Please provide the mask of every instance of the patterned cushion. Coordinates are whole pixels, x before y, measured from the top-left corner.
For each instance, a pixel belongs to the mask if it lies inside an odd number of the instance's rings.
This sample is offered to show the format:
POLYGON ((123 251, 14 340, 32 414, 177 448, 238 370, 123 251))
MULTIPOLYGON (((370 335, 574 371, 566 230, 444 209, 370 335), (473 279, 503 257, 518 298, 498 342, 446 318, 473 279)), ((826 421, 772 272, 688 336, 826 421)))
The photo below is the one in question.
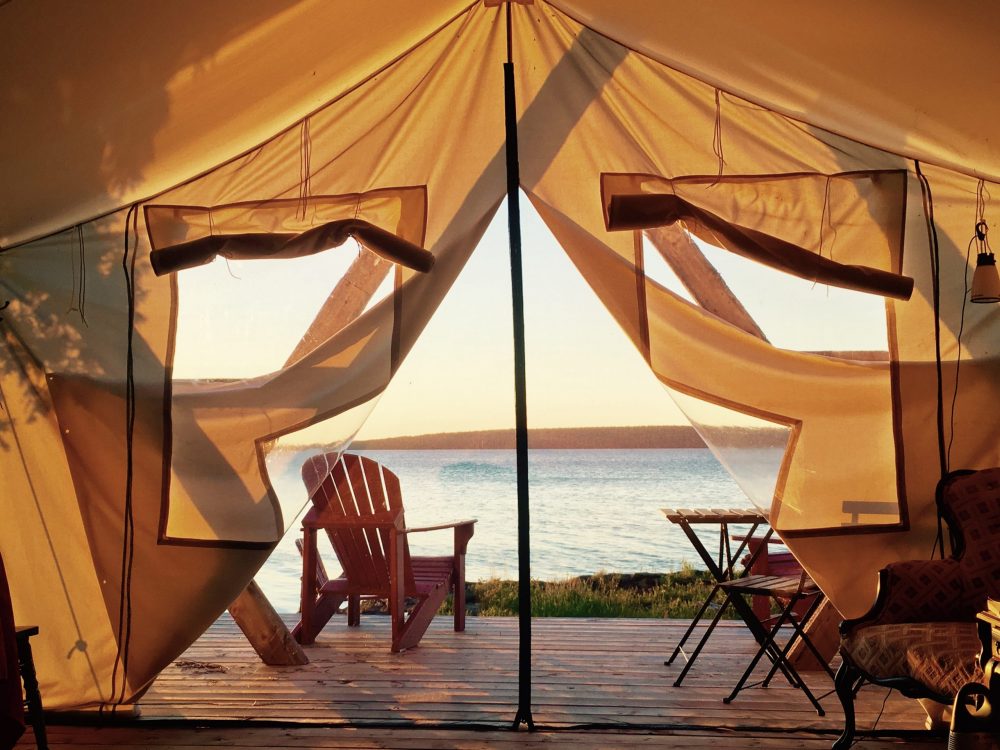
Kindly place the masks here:
POLYGON ((911 623, 880 625, 859 628, 842 642, 842 648, 856 665, 874 678, 910 677, 936 693, 953 697, 962 685, 972 681, 983 682, 983 674, 977 659, 981 647, 975 624, 970 622, 940 622, 936 623, 911 623))
POLYGON ((992 468, 956 478, 947 485, 944 496, 945 503, 956 521, 965 544, 965 550, 961 558, 961 566, 968 599, 967 603, 975 612, 984 608, 987 595, 997 599, 1000 594, 1000 510, 1000 468, 992 468))
POLYGON ((892 563, 886 567, 886 585, 891 595, 886 600, 882 611, 872 624, 972 621, 977 610, 969 608, 965 603, 966 591, 960 562, 953 559, 938 559, 934 560, 912 560, 892 563))

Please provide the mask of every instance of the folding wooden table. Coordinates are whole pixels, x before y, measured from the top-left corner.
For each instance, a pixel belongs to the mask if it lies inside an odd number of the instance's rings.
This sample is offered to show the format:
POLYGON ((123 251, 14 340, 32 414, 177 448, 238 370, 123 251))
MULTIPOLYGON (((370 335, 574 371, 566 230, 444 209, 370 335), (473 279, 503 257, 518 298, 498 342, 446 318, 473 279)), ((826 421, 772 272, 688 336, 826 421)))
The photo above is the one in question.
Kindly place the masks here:
MULTIPOLYGON (((715 580, 715 584, 670 656, 664 663, 670 666, 679 654, 685 654, 686 664, 674 682, 674 686, 679 686, 696 660, 709 636, 721 616, 722 606, 718 611, 692 653, 689 657, 683 650, 685 644, 721 589, 720 584, 733 580, 749 571, 758 556, 766 551, 767 544, 773 533, 764 514, 756 508, 726 509, 713 508, 685 509, 663 508, 662 512, 668 521, 680 527, 715 580), (718 527, 718 555, 710 553, 703 540, 692 527, 697 525, 718 527), (742 540, 734 550, 731 540, 730 526, 749 526, 750 530, 741 534, 742 540), (745 551, 750 551, 750 558, 742 569, 738 569, 737 565, 745 551), (762 537, 754 537, 755 532, 765 526, 762 537), (751 552, 749 546, 751 539, 756 540, 751 552)), ((759 643, 763 643, 768 634, 758 622, 756 628, 750 621, 756 621, 751 608, 739 597, 735 597, 734 607, 747 623, 759 643)))

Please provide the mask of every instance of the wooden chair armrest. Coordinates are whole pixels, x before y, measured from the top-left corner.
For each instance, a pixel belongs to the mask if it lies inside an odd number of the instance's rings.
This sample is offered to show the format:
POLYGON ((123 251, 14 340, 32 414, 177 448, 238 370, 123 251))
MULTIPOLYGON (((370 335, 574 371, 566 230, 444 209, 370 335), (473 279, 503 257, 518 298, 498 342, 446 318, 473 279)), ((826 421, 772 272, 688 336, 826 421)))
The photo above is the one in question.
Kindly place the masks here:
POLYGON ((953 621, 971 619, 976 615, 974 611, 966 612, 964 582, 959 561, 950 558, 942 560, 912 560, 893 563, 879 571, 877 596, 870 610, 861 617, 845 620, 840 625, 840 633, 845 637, 859 627, 899 623, 953 621))
POLYGON ((400 529, 401 534, 424 532, 455 528, 474 525, 478 519, 472 519, 435 525, 431 526, 406 528, 400 529))
MULTIPOLYGON (((464 559, 466 552, 468 543, 474 534, 474 526, 477 519, 473 519, 425 527, 403 529, 398 533, 403 534, 414 532, 421 532, 442 530, 452 528, 454 529, 454 555, 458 558, 464 559)), ((464 572, 464 562, 462 562, 463 570, 464 572)))

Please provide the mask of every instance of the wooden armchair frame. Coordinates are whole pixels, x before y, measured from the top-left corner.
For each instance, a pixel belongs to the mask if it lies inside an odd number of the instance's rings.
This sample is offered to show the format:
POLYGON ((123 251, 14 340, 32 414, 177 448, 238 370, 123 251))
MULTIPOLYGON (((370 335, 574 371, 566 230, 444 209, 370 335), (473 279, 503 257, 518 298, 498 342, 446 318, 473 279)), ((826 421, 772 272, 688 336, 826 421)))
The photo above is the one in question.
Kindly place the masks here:
POLYGON ((397 476, 371 459, 351 454, 328 454, 311 458, 302 470, 314 504, 303 520, 301 619, 292 634, 301 644, 311 644, 332 615, 347 601, 348 626, 359 626, 361 598, 386 598, 392 623, 392 652, 398 652, 416 646, 448 594, 454 593, 454 631, 461 632, 465 627, 465 558, 467 546, 474 533, 475 519, 418 528, 406 528, 397 476), (453 555, 421 558, 410 555, 408 541, 410 534, 453 529, 453 555), (344 571, 339 578, 325 580, 317 546, 318 530, 325 529, 344 571), (406 599, 416 599, 413 609, 406 613, 406 599))
MULTIPOLYGON (((978 473, 970 470, 958 470, 950 473, 939 482, 936 492, 938 510, 947 525, 952 552, 950 558, 930 560, 912 560, 893 563, 879 571, 877 595, 871 609, 860 617, 842 621, 840 628, 842 640, 864 628, 879 625, 914 623, 975 622, 976 613, 985 600, 986 592, 975 592, 967 590, 962 573, 962 561, 966 551, 966 545, 960 524, 946 498, 950 486, 957 480, 978 473)), ((928 699, 947 705, 951 705, 952 697, 932 690, 923 683, 909 676, 879 677, 871 674, 856 663, 843 645, 841 649, 842 662, 835 679, 835 689, 844 709, 845 725, 843 733, 833 746, 834 750, 845 750, 852 745, 856 729, 854 703, 855 694, 865 682, 899 690, 907 698, 928 699)))

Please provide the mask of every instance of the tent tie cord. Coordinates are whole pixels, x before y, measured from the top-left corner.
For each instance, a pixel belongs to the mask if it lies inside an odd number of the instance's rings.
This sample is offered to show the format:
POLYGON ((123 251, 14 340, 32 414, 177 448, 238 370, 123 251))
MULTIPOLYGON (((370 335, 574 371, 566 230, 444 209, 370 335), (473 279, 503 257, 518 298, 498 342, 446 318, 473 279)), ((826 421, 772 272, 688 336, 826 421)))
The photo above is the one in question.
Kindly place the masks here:
POLYGON ((219 256, 234 260, 285 259, 309 256, 340 245, 352 236, 360 243, 388 261, 425 273, 431 270, 434 264, 434 255, 424 248, 364 220, 351 218, 328 222, 300 233, 239 233, 210 235, 186 242, 153 249, 150 253, 150 260, 155 274, 159 276, 207 264, 219 256))
POLYGON ((715 117, 712 148, 718 160, 717 175, 717 181, 722 179, 725 165, 722 126, 722 91, 715 87, 715 117))
POLYGON ((305 219, 307 212, 308 199, 311 194, 311 163, 312 141, 310 129, 310 117, 306 116, 302 121, 300 131, 300 153, 299 214, 301 219, 305 219))
POLYGON ((825 241, 825 230, 827 225, 832 233, 833 237, 830 247, 830 260, 834 260, 833 251, 837 237, 837 230, 832 217, 832 210, 830 203, 833 175, 827 175, 826 183, 824 193, 824 203, 820 221, 818 242, 819 246, 818 255, 823 258, 823 253, 825 241))

